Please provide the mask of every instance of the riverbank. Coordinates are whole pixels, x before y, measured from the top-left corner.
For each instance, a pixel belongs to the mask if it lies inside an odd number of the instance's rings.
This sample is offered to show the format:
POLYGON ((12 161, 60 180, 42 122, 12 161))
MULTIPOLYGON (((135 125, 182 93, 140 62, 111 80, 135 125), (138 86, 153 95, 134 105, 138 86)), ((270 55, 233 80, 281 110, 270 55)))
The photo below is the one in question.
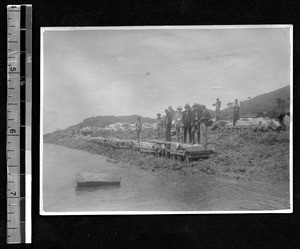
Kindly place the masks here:
MULTIPOLYGON (((157 172, 162 171, 167 172, 169 171, 176 172, 181 175, 198 175, 203 174, 214 175, 231 179, 240 180, 253 181, 284 182, 288 183, 289 179, 289 131, 281 133, 270 131, 258 135, 250 129, 239 133, 229 130, 223 130, 222 132, 218 131, 209 131, 209 146, 213 147, 216 153, 207 159, 202 160, 189 163, 176 161, 169 159, 159 158, 132 150, 108 148, 85 141, 83 136, 72 136, 68 134, 58 133, 54 136, 46 135, 44 142, 60 145, 73 149, 81 150, 96 154, 107 156, 121 162, 132 164, 142 169, 157 172)), ((122 138, 126 138, 126 134, 121 133, 122 138)), ((118 138, 118 134, 113 134, 118 138)), ((131 132, 129 135, 134 136, 131 132)))
POLYGON ((82 151, 51 144, 45 144, 43 156, 42 177, 43 194, 41 198, 42 202, 42 209, 45 213, 50 212, 74 212, 78 214, 85 214, 89 211, 98 212, 117 211, 121 212, 132 211, 155 211, 159 212, 168 211, 246 211, 281 210, 290 208, 289 195, 289 186, 285 184, 270 184, 266 182, 261 182, 229 180, 211 175, 180 175, 175 171, 158 172, 146 171, 125 163, 115 163, 109 162, 107 157, 82 151), (82 171, 102 173, 121 178, 121 186, 115 187, 98 187, 76 188, 75 174, 82 171))

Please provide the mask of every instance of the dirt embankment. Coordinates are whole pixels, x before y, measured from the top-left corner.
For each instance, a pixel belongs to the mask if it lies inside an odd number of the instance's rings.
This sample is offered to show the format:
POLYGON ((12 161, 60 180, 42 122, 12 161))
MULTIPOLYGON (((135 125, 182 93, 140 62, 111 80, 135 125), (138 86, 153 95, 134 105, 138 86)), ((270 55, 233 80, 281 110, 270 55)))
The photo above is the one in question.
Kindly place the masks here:
MULTIPOLYGON (((186 175, 189 174, 210 174, 239 180, 243 179, 248 180, 263 180, 272 182, 281 181, 288 181, 289 177, 289 131, 281 133, 270 131, 258 135, 251 130, 239 132, 230 130, 225 130, 221 131, 209 131, 209 146, 213 147, 217 154, 209 156, 210 158, 189 163, 181 162, 175 160, 156 157, 152 155, 143 154, 133 150, 107 148, 84 140, 83 136, 76 137, 63 133, 57 133, 53 135, 46 135, 43 142, 61 145, 69 148, 83 150, 95 154, 101 154, 119 161, 131 164, 146 170, 157 171, 176 171, 180 174, 186 175)), ((109 137, 113 136, 120 139, 136 139, 136 133, 127 133, 121 132, 113 134, 108 133, 101 136, 109 137)), ((156 135, 153 131, 148 133, 144 134, 144 139, 149 139, 156 135)), ((93 136, 98 136, 101 134, 93 134, 93 136)))

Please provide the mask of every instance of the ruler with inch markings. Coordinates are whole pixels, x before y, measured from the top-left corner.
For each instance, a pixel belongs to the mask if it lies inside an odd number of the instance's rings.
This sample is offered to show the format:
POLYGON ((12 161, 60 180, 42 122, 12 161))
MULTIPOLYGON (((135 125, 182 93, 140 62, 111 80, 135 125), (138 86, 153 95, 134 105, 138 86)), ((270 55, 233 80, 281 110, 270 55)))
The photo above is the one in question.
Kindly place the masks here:
POLYGON ((8 5, 7 8, 7 147, 6 155, 7 161, 7 231, 6 235, 8 244, 15 243, 31 243, 31 114, 32 92, 32 69, 31 65, 32 57, 32 5, 8 5))

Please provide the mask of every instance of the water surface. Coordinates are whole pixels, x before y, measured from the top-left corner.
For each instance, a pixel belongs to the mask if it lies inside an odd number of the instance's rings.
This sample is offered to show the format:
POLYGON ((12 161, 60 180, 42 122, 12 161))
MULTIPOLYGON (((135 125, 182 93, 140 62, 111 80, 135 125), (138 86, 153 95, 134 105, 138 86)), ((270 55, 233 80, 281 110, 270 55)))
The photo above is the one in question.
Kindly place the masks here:
POLYGON ((150 172, 140 169, 135 166, 122 163, 115 164, 106 161, 106 157, 50 144, 44 144, 43 173, 43 207, 45 212, 70 212, 93 211, 205 211, 272 210, 285 209, 289 208, 289 184, 273 184, 258 182, 227 180, 209 175, 202 175, 182 176, 175 173, 150 172), (115 176, 121 176, 121 187, 76 188, 75 174, 81 171, 87 171, 103 173, 115 176))

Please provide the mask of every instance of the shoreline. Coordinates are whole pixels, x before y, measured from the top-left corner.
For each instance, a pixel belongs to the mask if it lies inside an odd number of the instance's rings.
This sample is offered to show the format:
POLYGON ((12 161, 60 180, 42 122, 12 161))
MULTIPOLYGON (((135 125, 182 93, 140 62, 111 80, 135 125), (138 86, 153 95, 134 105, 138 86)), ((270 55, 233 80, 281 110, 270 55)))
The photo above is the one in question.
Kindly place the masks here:
POLYGON ((215 147, 217 153, 205 159, 188 163, 184 162, 174 161, 171 159, 167 159, 141 153, 136 151, 124 149, 115 149, 101 146, 84 140, 82 136, 75 139, 68 135, 63 136, 59 139, 45 140, 44 143, 57 144, 68 148, 82 150, 94 154, 102 155, 115 160, 133 165, 144 170, 155 172, 175 172, 181 175, 214 175, 222 178, 229 179, 249 181, 266 181, 272 183, 280 182, 285 183, 289 183, 289 153, 285 153, 289 145, 289 141, 288 132, 280 134, 272 132, 257 138, 253 132, 251 131, 240 134, 221 132, 223 133, 210 132, 209 137, 209 144, 215 147))

